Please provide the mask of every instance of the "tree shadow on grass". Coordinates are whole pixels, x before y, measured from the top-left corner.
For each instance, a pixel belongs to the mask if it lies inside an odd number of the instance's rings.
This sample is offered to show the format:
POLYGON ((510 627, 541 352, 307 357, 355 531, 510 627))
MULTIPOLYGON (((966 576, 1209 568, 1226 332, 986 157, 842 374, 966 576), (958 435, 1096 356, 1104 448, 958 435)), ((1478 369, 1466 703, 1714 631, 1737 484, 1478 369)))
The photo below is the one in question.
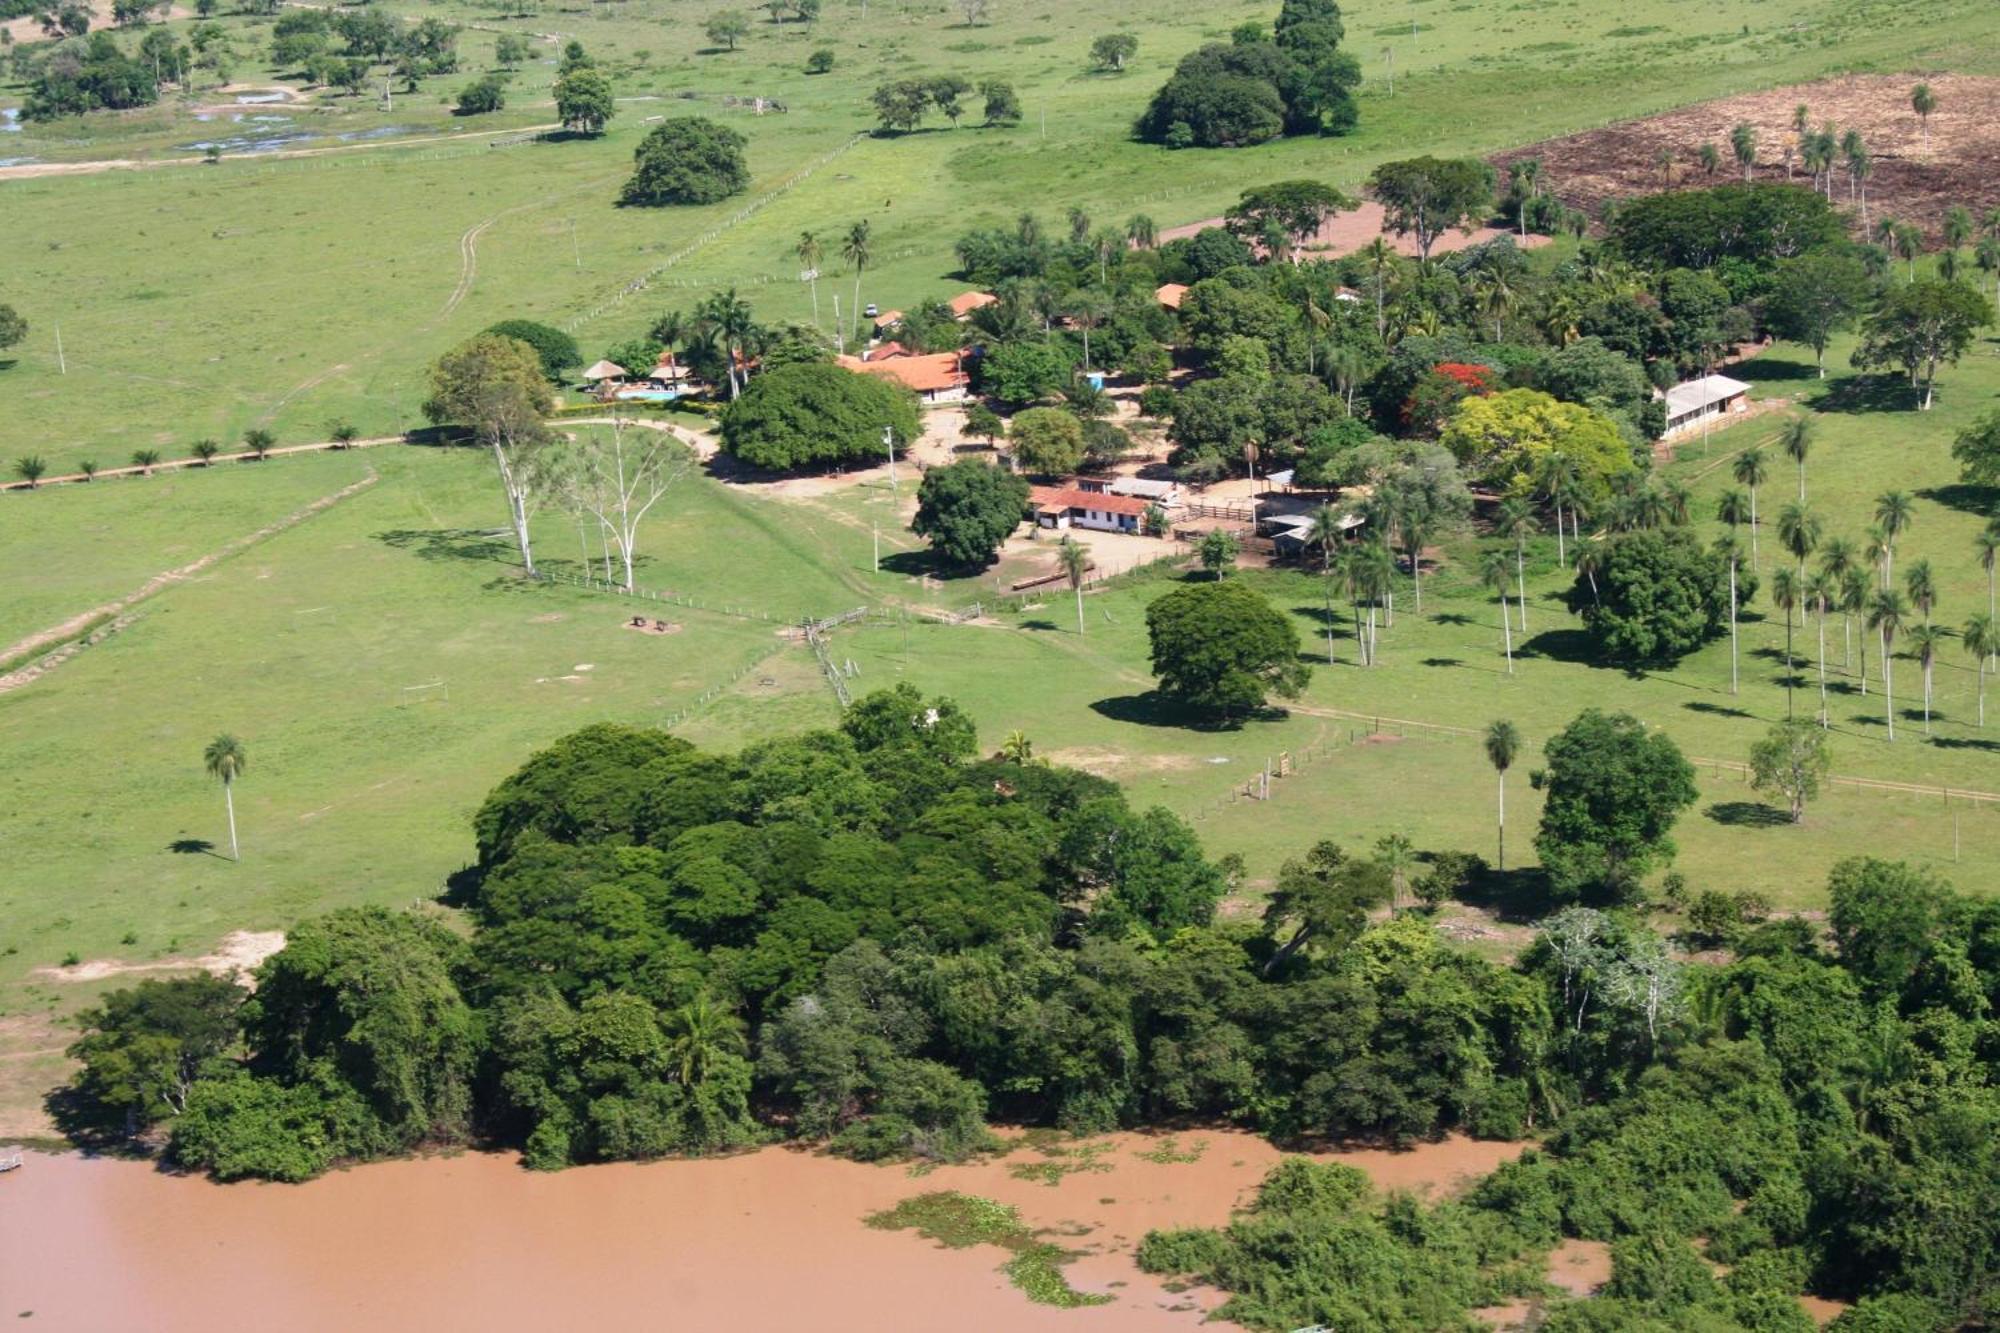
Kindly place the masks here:
POLYGON ((1700 700, 1685 702, 1681 705, 1683 709, 1708 715, 1747 720, 1753 719, 1754 715, 1746 710, 1735 707, 1722 705, 1700 700))
POLYGON ((1876 412, 1914 412, 1920 400, 1918 392, 1901 376, 1890 374, 1863 374, 1836 381, 1812 402, 1815 412, 1854 414, 1876 412))
POLYGON ((1752 383, 1806 380, 1818 380, 1817 368, 1812 364, 1786 360, 1759 358, 1737 364, 1733 374, 1752 383))
POLYGON ((1420 660, 1420 665, 1436 668, 1443 668, 1462 667, 1467 664, 1461 659, 1453 657, 1427 657, 1420 660))
POLYGON ((1718 824, 1730 827, 1762 828, 1788 826, 1791 822, 1788 812, 1762 802, 1744 801, 1731 801, 1712 804, 1703 811, 1705 817, 1718 824))
POLYGON ((1547 875, 1541 868, 1517 868, 1504 871, 1489 869, 1461 888, 1455 898, 1465 905, 1489 911, 1503 921, 1516 924, 1531 923, 1547 916, 1554 907, 1547 875))
POLYGON ((1052 620, 1043 618, 1020 621, 1019 628, 1026 630, 1031 630, 1049 632, 1060 632, 1061 627, 1052 620))
MULTIPOLYGON (((932 578, 942 580, 957 580, 980 576, 987 566, 954 563, 943 559, 927 547, 918 550, 900 551, 881 557, 881 567, 885 571, 916 578, 932 578)), ((1045 591, 1069 591, 1066 583, 1049 584, 1045 591)))
POLYGON ((1973 738, 1960 738, 1932 737, 1932 744, 1943 749, 1962 749, 1992 752, 2000 752, 2000 740, 1973 738))
POLYGON ((1982 517, 1986 517, 2000 510, 2000 487, 1956 483, 1920 489, 1915 493, 1919 498, 1982 517))
POLYGON ((1251 713, 1228 717, 1190 708, 1158 690, 1151 690, 1142 694, 1110 697, 1092 702, 1089 706, 1096 713, 1111 720, 1144 726, 1173 728, 1208 732, 1240 730, 1246 722, 1254 720, 1279 720, 1289 715, 1285 710, 1268 706, 1251 713))
POLYGON ((397 529, 374 533, 373 538, 395 549, 412 551, 421 559, 435 561, 467 561, 490 562, 501 560, 516 550, 513 540, 507 533, 475 529, 397 529))
POLYGON ((168 852, 183 855, 210 855, 222 860, 212 841, 200 838, 181 838, 170 842, 167 847, 168 852))

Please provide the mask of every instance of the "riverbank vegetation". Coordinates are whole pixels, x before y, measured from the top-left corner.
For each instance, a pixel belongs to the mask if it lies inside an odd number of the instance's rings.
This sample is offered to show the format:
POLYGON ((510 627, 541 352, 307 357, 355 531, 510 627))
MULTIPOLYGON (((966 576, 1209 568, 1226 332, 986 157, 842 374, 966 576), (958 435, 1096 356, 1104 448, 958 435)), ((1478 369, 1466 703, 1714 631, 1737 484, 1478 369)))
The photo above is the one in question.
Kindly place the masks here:
MULTIPOLYGON (((1512 966, 1488 963, 1443 941, 1421 908, 1399 909, 1410 855, 1387 841, 1369 858, 1321 846, 1287 864, 1262 920, 1216 917, 1237 863, 1210 860, 1185 824, 1088 775, 1018 757, 980 759, 971 718, 906 686, 861 699, 839 727, 714 754, 659 732, 595 725, 544 751, 494 790, 474 819, 479 859, 452 886, 476 927, 466 940, 419 914, 347 909, 302 924, 238 1009, 215 1006, 210 983, 154 983, 95 1014, 69 1111, 79 1132, 161 1122, 174 1161, 221 1176, 301 1179, 335 1164, 452 1142, 513 1145, 531 1167, 716 1152, 792 1135, 862 1159, 955 1160, 988 1147, 988 1117, 1081 1131, 1192 1120, 1237 1121, 1289 1142, 1411 1142, 1452 1130, 1545 1143, 1455 1204, 1368 1199, 1355 1173, 1288 1162, 1228 1229, 1153 1237, 1143 1261, 1235 1291, 1229 1314, 1254 1326, 1447 1327, 1476 1304, 1541 1292, 1538 1256, 1564 1235, 1614 1243, 1614 1281, 1564 1327, 1792 1327, 1764 1316, 1803 1290, 1893 1301, 1936 1328, 1984 1308, 1996 1266, 1994 1003, 2000 996, 2000 910, 1897 863, 1856 859, 1835 870, 1828 947, 1809 923, 1787 919, 1742 932, 1727 963, 1682 962, 1634 910, 1615 855, 1600 847, 1575 905, 1545 908, 1532 945, 1512 966), (154 1095, 161 1069, 193 1067, 175 1098, 154 1095), (1693 1259, 1695 1243, 1733 1271, 1719 1284, 1693 1259)), ((1545 816, 1543 841, 1585 840, 1545 816)))

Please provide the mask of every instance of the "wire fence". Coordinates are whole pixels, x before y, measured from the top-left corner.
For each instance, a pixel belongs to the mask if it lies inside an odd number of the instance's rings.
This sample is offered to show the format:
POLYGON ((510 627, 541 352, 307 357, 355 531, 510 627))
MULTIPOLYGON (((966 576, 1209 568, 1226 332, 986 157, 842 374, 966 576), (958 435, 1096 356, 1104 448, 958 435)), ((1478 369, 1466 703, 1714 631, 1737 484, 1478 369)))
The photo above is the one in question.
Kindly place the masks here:
POLYGON ((774 615, 768 610, 735 603, 707 601, 690 594, 671 589, 629 588, 617 582, 543 568, 535 571, 534 577, 541 581, 575 587, 636 601, 674 605, 742 619, 772 623, 803 623, 811 619, 801 615, 774 615))

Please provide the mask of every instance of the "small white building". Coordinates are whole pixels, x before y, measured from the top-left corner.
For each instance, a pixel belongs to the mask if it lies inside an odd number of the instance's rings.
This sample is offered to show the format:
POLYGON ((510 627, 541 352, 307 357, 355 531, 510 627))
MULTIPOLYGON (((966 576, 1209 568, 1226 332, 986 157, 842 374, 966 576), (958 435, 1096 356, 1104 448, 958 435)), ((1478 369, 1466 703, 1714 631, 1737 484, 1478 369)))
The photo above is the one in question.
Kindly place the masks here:
POLYGON ((1670 439, 1690 431, 1717 425, 1723 418, 1747 411, 1750 385, 1723 375, 1712 374, 1679 384, 1665 392, 1666 428, 1663 438, 1670 439))
POLYGON ((1177 507, 1180 503, 1179 484, 1171 479, 1151 479, 1134 476, 1116 476, 1112 477, 1080 477, 1076 479, 1076 488, 1089 492, 1128 497, 1169 509, 1177 507))
POLYGON ((1072 487, 1030 487, 1030 500, 1036 524, 1042 528, 1061 530, 1073 527, 1134 534, 1142 533, 1144 516, 1151 504, 1132 497, 1083 490, 1072 487))

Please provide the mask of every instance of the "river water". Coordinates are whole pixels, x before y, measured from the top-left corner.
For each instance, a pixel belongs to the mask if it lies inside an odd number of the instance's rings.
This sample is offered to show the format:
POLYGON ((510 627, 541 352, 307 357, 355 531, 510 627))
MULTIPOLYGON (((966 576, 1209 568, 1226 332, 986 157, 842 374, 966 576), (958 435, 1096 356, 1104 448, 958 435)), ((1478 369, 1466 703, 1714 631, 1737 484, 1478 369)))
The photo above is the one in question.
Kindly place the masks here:
MULTIPOLYGON (((1176 1294, 1137 1270, 1130 1251, 1149 1228, 1223 1223, 1279 1156, 1250 1134, 1210 1130, 1179 1135, 1180 1148, 1206 1143, 1197 1162, 1147 1161, 1160 1139, 1113 1134, 1095 1169, 1063 1176, 1054 1186, 1010 1175, 1009 1166, 1043 1160, 1031 1151, 914 1176, 903 1168, 866 1166, 782 1146, 722 1159, 589 1167, 542 1175, 520 1169, 511 1155, 471 1153, 363 1166, 299 1186, 212 1183, 130 1162, 31 1153, 22 1169, 0 1177, 0 1315, 25 1330, 145 1330, 149 1333, 350 1330, 379 1333, 572 1329, 801 1330, 830 1333, 992 1329, 1108 1333, 1195 1328, 1220 1296, 1202 1289, 1176 1294), (1113 1294, 1111 1305, 1064 1310, 1030 1304, 998 1270, 1008 1255, 990 1246, 949 1252, 914 1233, 870 1230, 861 1219, 914 1194, 949 1188, 1003 1200, 1082 1255, 1064 1271, 1078 1289, 1113 1294)), ((1340 1153, 1385 1186, 1444 1192, 1518 1154, 1520 1146, 1453 1139, 1405 1153, 1340 1153)))

